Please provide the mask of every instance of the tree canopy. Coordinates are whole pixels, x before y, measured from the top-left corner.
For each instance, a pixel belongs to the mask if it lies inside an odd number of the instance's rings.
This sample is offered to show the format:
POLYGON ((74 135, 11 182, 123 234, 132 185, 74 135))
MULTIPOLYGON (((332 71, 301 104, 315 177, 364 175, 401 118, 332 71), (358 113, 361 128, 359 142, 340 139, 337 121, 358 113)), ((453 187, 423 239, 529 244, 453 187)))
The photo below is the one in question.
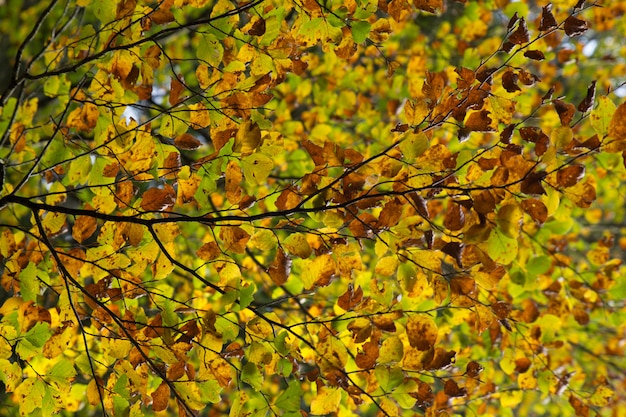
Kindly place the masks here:
POLYGON ((6 68, 0 75, 0 266, 0 416, 100 415, 359 416, 620 416, 626 413, 626 335, 625 224, 626 96, 626 2, 618 1, 402 0, 53 0, 45 2, 0 1, 1 51, 6 68))

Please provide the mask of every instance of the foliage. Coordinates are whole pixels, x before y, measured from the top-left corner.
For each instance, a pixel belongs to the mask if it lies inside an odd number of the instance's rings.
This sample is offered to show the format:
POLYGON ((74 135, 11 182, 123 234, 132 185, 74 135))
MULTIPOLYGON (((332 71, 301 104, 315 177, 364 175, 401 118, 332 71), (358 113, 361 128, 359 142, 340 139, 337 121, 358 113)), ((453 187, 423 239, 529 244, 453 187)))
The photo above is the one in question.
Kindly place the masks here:
POLYGON ((625 69, 626 3, 561 0, 535 7, 534 2, 413 0, 286 1, 170 0, 52 0, 48 2, 9 2, 1 8, 2 54, 11 69, 0 78, 1 235, 0 380, 5 387, 1 415, 47 416, 59 412, 81 415, 315 415, 538 415, 581 416, 626 414, 626 319, 623 253, 626 106, 618 96, 625 69))

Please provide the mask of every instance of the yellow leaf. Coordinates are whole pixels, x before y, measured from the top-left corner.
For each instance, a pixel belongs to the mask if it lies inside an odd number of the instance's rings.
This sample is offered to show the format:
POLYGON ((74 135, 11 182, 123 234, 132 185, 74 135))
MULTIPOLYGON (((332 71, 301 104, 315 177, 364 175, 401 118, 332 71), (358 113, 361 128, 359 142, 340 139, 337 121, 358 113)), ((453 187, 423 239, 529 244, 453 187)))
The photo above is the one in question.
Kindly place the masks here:
POLYGON ((522 373, 521 372, 518 376, 518 383, 520 388, 525 390, 529 390, 534 389, 537 387, 537 378, 533 375, 533 371, 529 369, 529 371, 522 373))
POLYGON ((404 346, 402 341, 399 337, 393 336, 384 340, 380 349, 378 361, 381 364, 393 364, 397 363, 401 361, 404 355, 404 346))
POLYGON ((311 403, 311 414, 318 415, 325 415, 334 413, 338 411, 341 398, 341 388, 325 387, 320 387, 316 396, 311 403))
POLYGON ((618 107, 613 115, 609 124, 608 135, 614 139, 619 140, 626 140, 626 103, 621 103, 618 107))
POLYGON ((510 408, 518 406, 522 400, 524 392, 520 390, 515 391, 511 391, 503 392, 500 397, 500 405, 505 408, 510 408))
POLYGON ((407 101, 404 107, 404 112, 407 122, 412 125, 418 125, 425 120, 429 113, 428 102, 423 98, 419 98, 421 99, 407 101))
POLYGON ((436 324, 429 316, 422 314, 413 315, 407 320, 406 330, 410 345, 415 348, 421 351, 426 351, 432 348, 436 343, 438 336, 438 329, 436 324))
POLYGON ((65 224, 66 220, 66 215, 62 213, 52 212, 48 212, 42 221, 42 223, 47 233, 54 234, 58 233, 62 229, 65 224))
POLYGON ((293 233, 288 236, 283 243, 283 245, 288 252, 292 255, 297 256, 304 259, 308 258, 312 254, 312 250, 304 234, 300 233, 293 233))
POLYGON ((498 226, 504 235, 510 238, 515 239, 519 236, 521 224, 523 219, 523 212, 520 206, 516 203, 512 203, 503 206, 498 210, 497 217, 498 226))
POLYGON ((387 256, 380 259, 377 263, 375 269, 375 273, 385 276, 389 276, 393 275, 396 271, 398 266, 398 260, 396 256, 387 256))

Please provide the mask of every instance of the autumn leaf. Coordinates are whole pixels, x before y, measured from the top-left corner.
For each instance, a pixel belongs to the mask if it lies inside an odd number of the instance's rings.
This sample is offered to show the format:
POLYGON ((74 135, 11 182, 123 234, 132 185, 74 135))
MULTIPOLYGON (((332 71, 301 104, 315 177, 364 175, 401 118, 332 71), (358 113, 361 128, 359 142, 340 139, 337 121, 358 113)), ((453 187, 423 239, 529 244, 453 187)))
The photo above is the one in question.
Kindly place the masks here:
POLYGON ((64 2, 3 2, 1 55, 6 67, 0 80, 0 253, 2 264, 0 308, 0 377, 4 389, 3 408, 11 415, 95 414, 114 415, 261 415, 362 415, 447 414, 623 415, 626 396, 616 382, 626 363, 622 330, 626 241, 620 235, 626 154, 626 132, 621 57, 612 40, 622 39, 624 2, 543 2, 408 0, 328 2, 249 2, 165 0, 146 5, 135 0, 108 1, 76 0, 77 15, 68 14, 64 2))

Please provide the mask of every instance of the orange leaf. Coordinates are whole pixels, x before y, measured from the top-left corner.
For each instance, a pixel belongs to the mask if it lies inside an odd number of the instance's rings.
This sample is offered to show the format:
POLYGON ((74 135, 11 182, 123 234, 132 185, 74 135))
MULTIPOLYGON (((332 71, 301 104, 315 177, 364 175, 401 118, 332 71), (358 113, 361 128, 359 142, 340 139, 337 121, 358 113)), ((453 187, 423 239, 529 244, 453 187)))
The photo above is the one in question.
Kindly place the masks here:
POLYGON ((164 380, 155 391, 151 394, 153 402, 152 405, 153 410, 156 412, 165 410, 168 406, 170 395, 170 387, 164 380))
POLYGON ((185 88, 184 84, 178 79, 183 77, 179 74, 178 77, 172 78, 171 82, 169 99, 169 103, 172 107, 178 104, 182 101, 181 94, 185 88))
POLYGON ((485 110, 480 110, 482 111, 472 112, 465 123, 465 127, 471 131, 480 132, 485 132, 494 131, 495 129, 491 126, 492 122, 489 111, 485 110))
POLYGON ((378 340, 366 342, 363 346, 363 350, 358 352, 355 359, 356 364, 359 368, 364 369, 370 369, 374 367, 379 356, 379 351, 378 340))
POLYGON ((626 140, 626 103, 621 103, 617 108, 611 119, 609 124, 608 135, 614 139, 619 140, 626 140))
POLYGON ((229 203, 234 204, 238 203, 241 198, 242 192, 240 185, 243 180, 243 175, 240 167, 237 161, 233 160, 228 162, 225 174, 225 185, 226 197, 229 203))
POLYGON ((72 228, 72 236, 77 242, 81 243, 83 242, 93 235, 97 228, 97 222, 94 217, 86 216, 78 216, 72 228))
POLYGON ((338 306, 347 311, 351 310, 359 304, 360 304, 363 296, 363 289, 359 286, 355 291, 352 284, 350 283, 345 293, 339 297, 337 302, 338 306))
POLYGON ((280 285, 284 284, 287 280, 290 274, 291 270, 291 259, 286 256, 285 252, 281 248, 277 252, 274 260, 268 269, 268 273, 276 285, 280 285))
POLYGON ((225 252, 245 253, 245 248, 247 243, 250 238, 250 236, 246 231, 241 228, 237 226, 222 226, 219 237, 224 241, 224 248, 225 252))
POLYGON ((183 134, 178 136, 174 139, 174 145, 178 148, 184 150, 194 150, 200 147, 202 143, 198 139, 192 135, 188 133, 183 134))
POLYGON ((167 184, 162 188, 150 188, 142 194, 141 208, 146 211, 163 211, 167 210, 173 206, 176 200, 176 193, 172 186, 167 184))

